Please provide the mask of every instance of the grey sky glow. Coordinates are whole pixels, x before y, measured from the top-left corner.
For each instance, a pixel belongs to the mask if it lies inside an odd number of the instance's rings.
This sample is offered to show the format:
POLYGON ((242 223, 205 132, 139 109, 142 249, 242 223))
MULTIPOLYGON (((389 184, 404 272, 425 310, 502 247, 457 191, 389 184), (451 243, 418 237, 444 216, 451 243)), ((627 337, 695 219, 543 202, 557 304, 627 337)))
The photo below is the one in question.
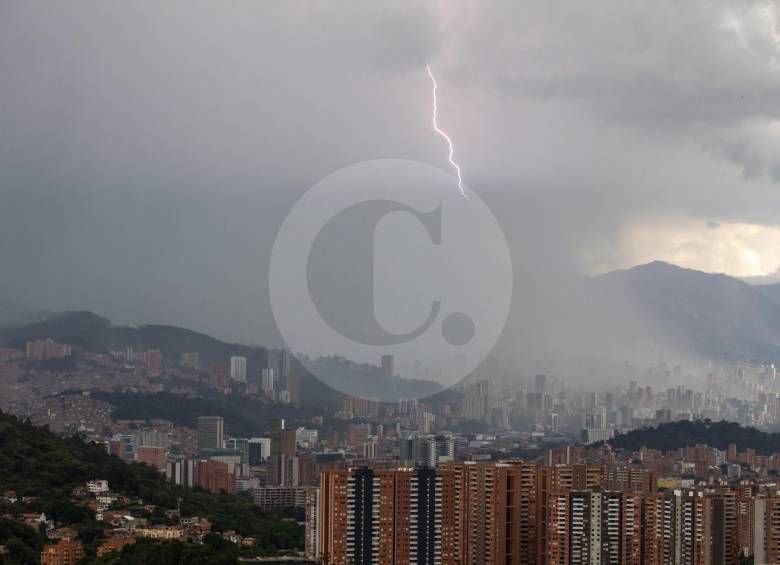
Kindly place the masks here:
POLYGON ((440 124, 453 139, 468 185, 482 196, 504 226, 517 273, 559 280, 659 259, 740 276, 770 275, 780 269, 780 11, 774 2, 674 1, 452 2, 89 2, 39 3, 4 0, 0 12, 0 295, 43 308, 91 309, 120 322, 160 322, 188 326, 228 339, 271 344, 277 341, 267 295, 267 268, 274 236, 287 212, 308 188, 333 171, 370 158, 406 158, 448 168, 442 140, 430 126, 430 84, 424 65, 431 62, 439 83, 440 124))

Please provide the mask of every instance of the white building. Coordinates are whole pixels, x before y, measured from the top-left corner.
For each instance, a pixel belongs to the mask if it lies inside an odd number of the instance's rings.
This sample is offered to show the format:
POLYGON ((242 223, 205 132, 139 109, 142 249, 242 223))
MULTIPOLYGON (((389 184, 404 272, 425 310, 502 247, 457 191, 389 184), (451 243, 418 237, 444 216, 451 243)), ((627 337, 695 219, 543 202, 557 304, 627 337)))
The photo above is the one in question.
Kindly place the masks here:
POLYGON ((271 368, 263 368, 262 371, 262 388, 263 392, 267 395, 271 395, 274 390, 274 370, 271 368))
POLYGON ((307 429, 302 427, 298 427, 296 431, 296 440, 297 444, 306 447, 308 447, 316 445, 318 441, 318 430, 314 429, 307 429))
POLYGON ((95 480, 89 481, 86 485, 88 492, 95 494, 101 493, 105 493, 109 492, 109 484, 107 480, 95 480))
POLYGON ((239 476, 235 478, 235 493, 242 493, 247 491, 251 489, 260 488, 260 483, 258 478, 252 477, 239 476))
POLYGON ((237 356, 232 356, 230 359, 230 376, 233 381, 240 382, 247 382, 247 360, 245 357, 237 356))
POLYGON ((454 443, 454 437, 450 434, 425 434, 416 432, 402 439, 400 446, 401 465, 409 467, 424 467, 435 468, 439 462, 453 461, 455 452, 454 443))
POLYGON ((256 466, 261 465, 263 461, 267 460, 270 455, 271 443, 271 438, 250 438, 248 442, 248 461, 251 466, 256 466))

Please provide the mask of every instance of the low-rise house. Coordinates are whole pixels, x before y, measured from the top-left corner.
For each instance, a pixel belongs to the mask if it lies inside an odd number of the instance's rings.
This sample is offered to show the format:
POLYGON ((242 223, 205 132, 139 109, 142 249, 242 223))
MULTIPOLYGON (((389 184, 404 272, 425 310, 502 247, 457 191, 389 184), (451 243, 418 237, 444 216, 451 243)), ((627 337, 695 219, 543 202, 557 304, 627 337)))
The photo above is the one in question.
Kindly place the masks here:
POLYGON ((78 486, 73 488, 71 492, 71 497, 75 499, 79 499, 83 498, 87 496, 88 492, 85 486, 78 486))
POLYGON ((152 528, 139 528, 134 531, 138 537, 142 537, 154 539, 169 540, 174 540, 184 538, 184 532, 182 528, 177 526, 160 526, 152 528))
POLYGON ((132 532, 138 527, 139 523, 138 519, 132 516, 128 515, 122 515, 120 521, 120 525, 124 528, 130 532, 132 532))
POLYGON ((35 513, 23 513, 20 517, 19 521, 33 528, 38 529, 42 524, 47 531, 52 530, 54 526, 52 521, 47 519, 46 515, 42 513, 41 514, 35 513))
POLYGON ((104 505, 109 507, 117 501, 118 497, 114 494, 98 494, 95 498, 99 505, 104 505))
POLYGON ((184 530, 187 537, 192 539, 198 541, 206 534, 211 532, 212 523, 209 520, 196 517, 191 517, 189 518, 183 518, 180 520, 180 524, 184 530))
POLYGON ((78 536, 78 532, 75 528, 67 527, 58 527, 60 528, 55 528, 49 532, 48 531, 47 537, 52 540, 58 540, 75 541, 78 536))
POLYGON ((223 538, 233 543, 237 544, 241 544, 244 538, 232 530, 227 530, 222 533, 223 538))
POLYGON ((122 526, 122 520, 123 512, 119 511, 103 511, 100 517, 96 516, 96 519, 116 527, 122 526))
POLYGON ((111 537, 100 546, 97 551, 97 556, 100 557, 112 551, 121 552, 124 547, 135 543, 135 538, 128 535, 119 535, 111 537))

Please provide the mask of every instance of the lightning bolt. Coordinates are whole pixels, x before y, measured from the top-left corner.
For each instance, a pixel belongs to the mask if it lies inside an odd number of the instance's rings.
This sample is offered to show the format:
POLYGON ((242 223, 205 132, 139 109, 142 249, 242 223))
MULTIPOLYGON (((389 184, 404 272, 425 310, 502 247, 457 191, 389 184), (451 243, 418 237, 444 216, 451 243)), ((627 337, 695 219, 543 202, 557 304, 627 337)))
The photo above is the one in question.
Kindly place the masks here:
POLYGON ((446 132, 439 127, 438 122, 438 107, 437 94, 438 84, 432 72, 430 65, 426 65, 427 72, 431 80, 433 87, 432 93, 433 103, 433 110, 432 123, 435 131, 446 140, 449 148, 449 153, 448 160, 455 170, 457 174, 458 182, 458 187, 462 196, 468 198, 465 192, 462 179, 461 168, 458 163, 454 161, 454 149, 452 140, 446 132))

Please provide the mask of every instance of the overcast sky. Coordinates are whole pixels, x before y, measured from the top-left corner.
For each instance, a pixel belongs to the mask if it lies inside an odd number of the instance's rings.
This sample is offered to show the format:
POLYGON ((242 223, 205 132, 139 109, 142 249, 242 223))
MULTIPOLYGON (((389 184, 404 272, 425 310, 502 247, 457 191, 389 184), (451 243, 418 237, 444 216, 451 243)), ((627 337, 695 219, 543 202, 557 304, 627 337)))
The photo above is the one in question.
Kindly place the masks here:
POLYGON ((275 232, 294 203, 312 185, 337 169, 368 159, 400 157, 447 168, 445 147, 430 126, 430 85, 424 66, 429 62, 439 77, 440 121, 452 137, 465 180, 492 207, 507 233, 516 273, 541 272, 556 278, 595 273, 660 259, 699 269, 743 276, 771 275, 780 269, 780 11, 772 2, 665 1, 461 2, 72 2, 42 3, 3 0, 0 11, 0 296, 47 309, 90 309, 121 322, 175 323, 237 340, 271 344, 276 338, 267 292, 267 269, 275 232))

